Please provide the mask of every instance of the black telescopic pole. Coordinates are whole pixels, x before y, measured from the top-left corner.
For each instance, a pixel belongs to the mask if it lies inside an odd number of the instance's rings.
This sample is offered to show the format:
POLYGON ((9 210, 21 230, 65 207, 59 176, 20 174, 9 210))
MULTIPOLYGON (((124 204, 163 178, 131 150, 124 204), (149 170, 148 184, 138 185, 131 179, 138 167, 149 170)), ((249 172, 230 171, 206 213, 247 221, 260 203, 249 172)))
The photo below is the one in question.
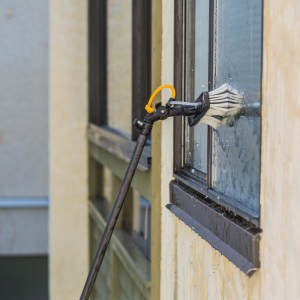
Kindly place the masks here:
POLYGON ((156 110, 152 113, 147 114, 143 122, 135 119, 134 124, 140 131, 140 133, 134 150, 123 180, 118 194, 113 208, 108 221, 100 243, 91 268, 81 295, 80 300, 88 300, 92 291, 96 279, 110 240, 128 191, 142 153, 147 139, 151 132, 154 122, 160 120, 164 120, 171 116, 173 117, 178 116, 195 116, 202 112, 205 107, 203 105, 191 108, 192 107, 178 106, 171 109, 169 103, 165 106, 161 106, 161 101, 155 105, 156 110))
POLYGON ((118 194, 113 208, 108 221, 103 235, 96 254, 86 282, 81 295, 80 300, 88 300, 92 291, 93 287, 101 265, 109 243, 115 226, 127 194, 132 180, 145 145, 147 138, 150 134, 152 128, 152 124, 144 123, 145 127, 142 131, 139 136, 134 150, 126 172, 123 180, 118 194))

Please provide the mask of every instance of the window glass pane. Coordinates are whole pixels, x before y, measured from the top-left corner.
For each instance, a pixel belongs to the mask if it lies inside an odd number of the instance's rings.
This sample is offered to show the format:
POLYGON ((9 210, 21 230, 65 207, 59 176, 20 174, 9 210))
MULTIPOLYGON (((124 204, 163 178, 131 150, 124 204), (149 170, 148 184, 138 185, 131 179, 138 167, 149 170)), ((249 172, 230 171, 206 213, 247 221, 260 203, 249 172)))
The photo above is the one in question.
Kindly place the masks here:
POLYGON ((135 190, 134 194, 133 215, 133 221, 131 233, 132 238, 135 243, 144 254, 146 258, 150 261, 151 259, 151 202, 137 192, 135 190))
MULTIPOLYGON (((219 87, 226 82, 238 90, 244 97, 245 104, 249 106, 260 106, 261 68, 261 60, 262 4, 261 0, 244 1, 238 0, 215 0, 216 15, 215 44, 214 88, 219 87)), ((254 216, 258 216, 259 210, 260 157, 260 114, 257 109, 247 109, 245 115, 235 119, 232 127, 222 125, 213 133, 213 189, 232 198, 233 204, 242 205, 246 211, 254 216)))
POLYGON ((107 122, 108 126, 112 127, 127 134, 131 135, 132 121, 131 115, 132 105, 131 89, 132 75, 131 77, 132 62, 131 55, 132 47, 131 43, 132 39, 131 27, 132 23, 132 1, 128 0, 108 0, 107 3, 107 122))
MULTIPOLYGON (((190 0, 192 1, 187 1, 186 18, 186 91, 185 100, 189 102, 194 102, 197 97, 204 91, 208 91, 208 54, 209 32, 209 0, 190 0)), ((202 124, 191 128, 185 125, 185 165, 205 173, 207 172, 207 124, 202 124)))

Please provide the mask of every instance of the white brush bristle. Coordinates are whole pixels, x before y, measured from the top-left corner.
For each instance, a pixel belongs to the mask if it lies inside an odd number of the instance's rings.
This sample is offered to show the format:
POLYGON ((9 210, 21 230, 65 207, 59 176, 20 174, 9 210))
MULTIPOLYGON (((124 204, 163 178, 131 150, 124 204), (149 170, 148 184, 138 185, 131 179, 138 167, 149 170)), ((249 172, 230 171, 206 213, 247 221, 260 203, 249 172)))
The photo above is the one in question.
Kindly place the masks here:
POLYGON ((227 84, 223 84, 218 88, 210 92, 209 93, 210 108, 206 113, 201 119, 197 125, 205 123, 209 125, 215 129, 222 124, 221 120, 214 116, 222 117, 222 118, 229 115, 237 113, 244 107, 243 102, 243 96, 237 93, 239 92, 227 84))

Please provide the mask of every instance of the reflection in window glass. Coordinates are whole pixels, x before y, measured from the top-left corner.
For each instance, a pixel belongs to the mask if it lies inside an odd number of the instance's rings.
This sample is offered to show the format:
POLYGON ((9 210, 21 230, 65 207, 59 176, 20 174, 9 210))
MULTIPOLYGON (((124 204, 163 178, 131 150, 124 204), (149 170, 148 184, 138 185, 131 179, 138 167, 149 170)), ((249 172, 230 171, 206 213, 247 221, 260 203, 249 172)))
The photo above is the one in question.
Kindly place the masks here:
POLYGON ((135 192, 134 198, 133 213, 133 221, 131 235, 135 243, 144 254, 147 259, 151 261, 151 202, 144 197, 139 194, 140 193, 135 192))
MULTIPOLYGON (((197 97, 204 91, 208 91, 208 54, 209 32, 209 0, 190 0, 187 1, 186 28, 186 91, 185 100, 189 102, 194 102, 197 97)), ((185 165, 192 169, 196 169, 206 174, 207 171, 207 125, 203 124, 191 128, 186 125, 185 138, 185 165)))
MULTIPOLYGON (((216 17, 215 44, 214 88, 220 87, 224 83, 228 83, 239 91, 244 97, 245 104, 249 106, 260 106, 261 66, 261 60, 262 4, 261 0, 244 1, 236 0, 215 0, 216 17)), ((257 217, 259 213, 260 155, 260 128, 261 124, 259 111, 252 109, 248 109, 244 116, 235 119, 232 127, 224 126, 219 127, 214 133, 213 140, 213 189, 234 199, 234 204, 243 206, 248 213, 257 217)))
POLYGON ((132 64, 131 54, 132 48, 131 42, 132 40, 132 1, 128 0, 108 0, 107 3, 107 81, 107 120, 108 126, 128 134, 131 135, 131 121, 132 99, 131 95, 132 84, 131 86, 132 78, 131 74, 132 64))

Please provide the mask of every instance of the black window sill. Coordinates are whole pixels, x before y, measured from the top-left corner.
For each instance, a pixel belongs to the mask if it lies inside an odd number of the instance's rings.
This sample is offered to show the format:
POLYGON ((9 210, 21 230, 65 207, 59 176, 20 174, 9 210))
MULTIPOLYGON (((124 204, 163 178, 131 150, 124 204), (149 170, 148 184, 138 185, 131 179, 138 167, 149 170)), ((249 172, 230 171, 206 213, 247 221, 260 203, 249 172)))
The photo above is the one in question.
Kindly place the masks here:
POLYGON ((246 220, 258 227, 260 226, 259 214, 258 214, 251 210, 246 208, 233 199, 226 196, 220 193, 218 193, 211 189, 208 189, 206 180, 204 180, 198 176, 193 175, 184 169, 181 169, 179 173, 174 173, 173 176, 179 181, 185 185, 191 188, 195 191, 199 193, 207 198, 209 198, 218 204, 226 207, 232 212, 237 214, 246 220))
MULTIPOLYGON (((121 133, 114 129, 107 126, 102 126, 100 127, 91 123, 90 122, 87 132, 88 140, 92 142, 98 146, 107 150, 111 153, 115 155, 119 158, 128 163, 130 161, 136 142, 132 141, 131 138, 121 133)), ((150 144, 146 145, 144 149, 138 165, 138 170, 145 171, 149 169, 151 165, 151 148, 150 144)))
POLYGON ((170 184, 170 203, 166 207, 182 221, 233 263, 242 271, 248 275, 252 275, 254 271, 260 267, 259 256, 259 243, 261 230, 251 223, 229 211, 223 207, 212 201, 203 197, 183 184, 177 184, 174 180, 170 184))

